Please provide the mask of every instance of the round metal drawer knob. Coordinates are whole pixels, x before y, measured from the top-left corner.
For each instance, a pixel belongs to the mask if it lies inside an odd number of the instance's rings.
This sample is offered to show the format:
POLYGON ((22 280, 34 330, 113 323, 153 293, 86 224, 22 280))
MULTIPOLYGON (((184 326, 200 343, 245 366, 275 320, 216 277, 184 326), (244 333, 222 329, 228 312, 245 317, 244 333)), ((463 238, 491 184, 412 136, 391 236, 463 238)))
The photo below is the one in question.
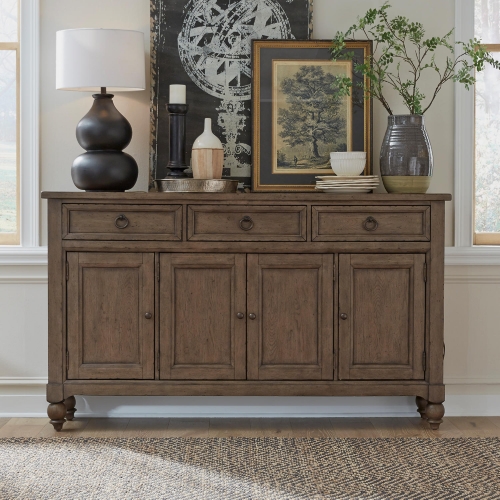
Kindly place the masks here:
POLYGON ((242 230, 247 231, 251 230, 254 226, 254 223, 250 216, 244 216, 239 222, 239 226, 242 230))
POLYGON ((115 220, 115 226, 119 229, 124 229, 129 225, 129 221, 128 219, 125 215, 121 214, 115 220))
POLYGON ((151 319, 152 318, 152 314, 148 312, 148 313, 145 314, 145 318, 147 319, 151 319))
POLYGON ((237 317, 238 319, 242 319, 244 318, 244 314, 240 312, 241 313, 237 313, 237 317))
POLYGON ((375 231, 378 227, 378 221, 374 218, 370 216, 365 220, 363 224, 363 228, 367 231, 375 231))
POLYGON ((251 314, 250 312, 249 317, 251 320, 255 320, 256 319, 256 315, 252 313, 251 314))
POLYGON ((340 317, 342 320, 346 320, 347 318, 347 314, 343 313, 341 315, 340 313, 340 317))

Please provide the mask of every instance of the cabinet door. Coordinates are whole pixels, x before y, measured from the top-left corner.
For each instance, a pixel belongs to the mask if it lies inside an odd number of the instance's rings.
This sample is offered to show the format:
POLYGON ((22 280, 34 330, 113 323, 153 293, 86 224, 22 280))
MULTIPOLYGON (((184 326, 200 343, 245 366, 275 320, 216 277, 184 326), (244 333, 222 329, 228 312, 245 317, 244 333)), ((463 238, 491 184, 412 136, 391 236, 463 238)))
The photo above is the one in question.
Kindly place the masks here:
POLYGON ((245 302, 246 260, 245 255, 210 254, 161 254, 160 262, 160 379, 188 379, 203 380, 246 379, 246 306, 245 302))
POLYGON ((68 379, 154 379, 154 254, 128 253, 82 253, 70 252, 68 258, 69 269, 67 292, 68 353, 69 357, 68 379))
POLYGON ((399 255, 339 255, 339 262, 339 379, 344 380, 375 380, 424 379, 423 363, 425 318, 425 308, 424 255, 399 255))
POLYGON ((248 267, 248 378, 254 380, 333 380, 333 255, 247 255, 248 267))

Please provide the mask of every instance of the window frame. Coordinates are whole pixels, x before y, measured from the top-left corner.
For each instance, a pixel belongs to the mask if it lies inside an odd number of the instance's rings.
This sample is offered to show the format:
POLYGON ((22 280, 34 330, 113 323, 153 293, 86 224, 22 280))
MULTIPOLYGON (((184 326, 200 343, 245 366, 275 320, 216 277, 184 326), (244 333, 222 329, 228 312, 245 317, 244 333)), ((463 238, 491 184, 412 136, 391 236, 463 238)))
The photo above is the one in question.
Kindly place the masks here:
MULTIPOLYGON (((494 246, 500 246, 500 232, 494 233, 477 233, 475 229, 475 218, 476 202, 475 197, 476 193, 475 184, 476 180, 475 175, 475 169, 476 165, 475 158, 475 149, 474 152, 474 172, 473 203, 473 244, 479 246, 483 246, 487 245, 494 246)), ((488 51, 500 54, 500 46, 499 42, 494 44, 482 44, 488 51)), ((476 111, 476 102, 474 105, 474 114, 476 111)), ((474 136, 474 149, 476 146, 476 141, 474 136)), ((474 134, 476 134, 476 129, 474 126, 474 134)), ((475 101, 475 94, 474 99, 475 101)), ((474 118, 475 121, 475 115, 474 118)))
MULTIPOLYGON (((475 158, 475 102, 473 90, 467 91, 461 83, 455 83, 455 163, 454 197, 455 219, 455 247, 446 248, 446 265, 500 265, 500 245, 474 245, 474 212, 475 202, 474 198, 475 188, 474 164, 475 158)), ((455 40, 468 40, 474 38, 474 3, 469 0, 455 0, 455 40)))
POLYGON ((21 1, 18 0, 17 29, 17 41, 5 42, 0 41, 0 51, 14 51, 16 62, 16 231, 12 233, 0 233, 0 245, 20 245, 20 35, 21 25, 20 21, 21 1))
POLYGON ((0 244, 0 264, 22 264, 25 259, 27 263, 32 264, 36 262, 42 264, 46 261, 46 249, 40 249, 40 203, 39 180, 39 116, 40 56, 40 0, 20 1, 19 20, 19 33, 18 42, 20 46, 18 71, 20 76, 18 100, 19 104, 18 125, 19 129, 18 142, 19 153, 18 157, 19 165, 18 171, 19 205, 18 219, 20 226, 19 232, 20 240, 18 244, 0 244))

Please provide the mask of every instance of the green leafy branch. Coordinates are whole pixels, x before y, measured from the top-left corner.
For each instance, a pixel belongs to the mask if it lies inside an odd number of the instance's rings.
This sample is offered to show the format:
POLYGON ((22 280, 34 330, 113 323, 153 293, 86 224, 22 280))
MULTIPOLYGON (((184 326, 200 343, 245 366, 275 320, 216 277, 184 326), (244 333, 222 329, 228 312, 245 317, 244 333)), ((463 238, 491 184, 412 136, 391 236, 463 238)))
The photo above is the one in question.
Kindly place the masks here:
POLYGON ((349 96, 354 84, 361 89, 366 99, 371 97, 380 101, 389 114, 394 114, 384 94, 383 87, 388 86, 396 90, 411 114, 424 114, 431 106, 445 83, 450 80, 464 84, 468 91, 475 82, 474 71, 482 71, 487 63, 500 70, 500 62, 495 60, 477 38, 464 42, 457 41, 454 46, 450 40, 453 30, 441 37, 425 38, 425 31, 422 24, 401 16, 390 19, 388 15, 389 3, 385 2, 381 9, 371 9, 345 32, 338 32, 332 42, 331 53, 333 60, 352 60, 354 64, 354 72, 363 76, 363 81, 353 84, 352 79, 345 75, 337 76, 335 84, 338 88, 337 96, 349 96), (346 40, 352 39, 362 33, 368 39, 374 42, 373 54, 362 61, 356 61, 354 52, 346 51, 346 40), (427 98, 419 88, 419 83, 424 75, 430 72, 437 76, 438 82, 432 94, 424 104, 427 98), (440 47, 449 51, 446 61, 440 65, 436 62, 436 51, 440 47), (455 55, 455 46, 461 47, 459 56, 455 55), (408 75, 405 79, 402 74, 408 75))

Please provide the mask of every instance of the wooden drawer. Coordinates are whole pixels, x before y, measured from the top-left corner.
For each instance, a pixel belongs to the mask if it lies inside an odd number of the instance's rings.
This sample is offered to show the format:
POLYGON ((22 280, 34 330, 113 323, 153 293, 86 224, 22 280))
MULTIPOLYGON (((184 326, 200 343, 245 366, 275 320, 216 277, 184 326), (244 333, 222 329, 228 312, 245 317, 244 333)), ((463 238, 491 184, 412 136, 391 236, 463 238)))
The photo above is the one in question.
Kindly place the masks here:
POLYGON ((312 241, 430 241, 430 206, 398 206, 317 206, 312 208, 312 241))
POLYGON ((307 210, 306 206, 256 206, 220 205, 188 205, 188 240, 195 241, 306 241, 306 216, 307 210))
POLYGON ((124 205, 120 206, 101 204, 65 204, 63 208, 63 239, 109 240, 147 240, 178 241, 182 240, 182 205, 124 205))

